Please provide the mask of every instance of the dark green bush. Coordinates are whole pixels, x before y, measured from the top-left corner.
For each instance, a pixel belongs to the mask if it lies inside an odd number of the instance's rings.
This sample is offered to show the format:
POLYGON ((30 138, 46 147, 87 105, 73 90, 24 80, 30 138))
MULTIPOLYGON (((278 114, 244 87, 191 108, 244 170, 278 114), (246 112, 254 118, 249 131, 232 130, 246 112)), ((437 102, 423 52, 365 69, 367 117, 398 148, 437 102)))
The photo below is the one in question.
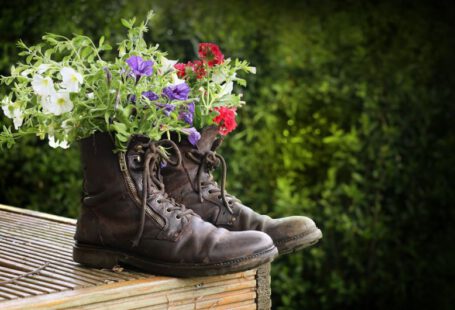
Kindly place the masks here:
MULTIPOLYGON (((150 34, 150 40, 160 42, 173 58, 193 58, 197 41, 211 41, 219 43, 226 55, 248 59, 259 68, 257 76, 251 79, 244 96, 249 105, 239 113, 240 129, 228 138, 222 152, 230 164, 228 189, 256 209, 274 216, 308 214, 323 228, 324 238, 319 246, 276 260, 273 271, 273 302, 280 309, 387 308, 449 309, 455 301, 453 296, 455 271, 453 184, 455 161, 451 153, 455 146, 454 67, 453 61, 455 38, 452 33, 454 10, 448 3, 393 2, 378 4, 349 1, 343 2, 278 1, 274 2, 239 1, 153 1, 110 1, 71 1, 52 1, 53 10, 43 10, 51 5, 49 0, 28 6, 26 11, 19 10, 20 0, 0 12, 1 49, 0 70, 4 73, 16 60, 14 42, 21 37, 30 43, 35 43, 43 32, 78 32, 115 39, 122 31, 117 19, 129 15, 142 16, 152 5, 159 13, 150 34)), ((0 202, 72 216, 78 212, 80 186, 77 149, 55 153, 31 138, 0 156, 1 185, 0 202)))

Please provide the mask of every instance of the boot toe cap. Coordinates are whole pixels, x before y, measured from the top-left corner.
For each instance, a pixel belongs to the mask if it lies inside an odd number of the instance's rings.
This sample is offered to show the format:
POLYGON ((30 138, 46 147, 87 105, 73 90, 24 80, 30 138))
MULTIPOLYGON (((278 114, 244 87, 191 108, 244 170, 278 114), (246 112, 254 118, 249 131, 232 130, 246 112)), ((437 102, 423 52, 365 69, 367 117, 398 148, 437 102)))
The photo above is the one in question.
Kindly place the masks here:
POLYGON ((274 243, 270 236, 262 232, 256 231, 242 231, 240 232, 227 232, 223 237, 223 239, 218 242, 213 252, 214 256, 212 258, 215 260, 238 259, 250 258, 256 256, 267 255, 264 253, 270 252, 271 258, 275 248, 274 243))
POLYGON ((271 236, 277 246, 280 244, 285 243, 291 240, 295 240, 302 239, 300 240, 308 239, 309 235, 313 239, 320 239, 322 236, 322 234, 318 228, 313 220, 307 217, 301 216, 292 216, 279 219, 272 220, 268 226, 265 231, 271 236))

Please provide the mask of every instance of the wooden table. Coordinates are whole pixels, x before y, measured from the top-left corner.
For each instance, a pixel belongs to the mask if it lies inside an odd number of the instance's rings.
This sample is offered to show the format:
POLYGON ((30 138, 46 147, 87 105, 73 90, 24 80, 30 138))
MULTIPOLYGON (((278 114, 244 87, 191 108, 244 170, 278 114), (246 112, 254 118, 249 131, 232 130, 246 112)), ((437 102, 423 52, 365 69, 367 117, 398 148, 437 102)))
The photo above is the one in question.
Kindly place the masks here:
POLYGON ((264 265, 258 269, 229 275, 184 279, 151 275, 135 270, 116 268, 112 270, 86 268, 73 262, 71 255, 76 220, 23 209, 0 205, 0 309, 166 309, 270 309, 270 265, 264 265))

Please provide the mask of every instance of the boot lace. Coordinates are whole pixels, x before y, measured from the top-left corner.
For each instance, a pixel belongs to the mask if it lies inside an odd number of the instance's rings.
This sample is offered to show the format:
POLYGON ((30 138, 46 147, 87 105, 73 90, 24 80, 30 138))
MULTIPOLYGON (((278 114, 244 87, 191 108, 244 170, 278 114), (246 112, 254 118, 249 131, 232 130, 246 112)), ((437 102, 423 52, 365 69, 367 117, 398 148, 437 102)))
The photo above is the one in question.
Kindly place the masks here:
POLYGON ((156 142, 149 142, 143 147, 144 153, 144 164, 142 184, 142 197, 141 204, 140 225, 136 236, 133 241, 133 247, 138 245, 142 237, 144 231, 147 202, 153 194, 157 198, 156 200, 159 204, 166 202, 171 205, 166 208, 167 212, 177 211, 176 218, 188 220, 187 215, 194 215, 194 212, 190 209, 186 209, 184 205, 176 203, 174 199, 167 196, 161 174, 161 164, 164 163, 174 166, 179 166, 181 163, 181 154, 176 144, 170 140, 163 140, 156 142), (165 152, 164 147, 168 146, 174 150, 177 158, 174 160, 165 152))
POLYGON ((226 193, 225 186, 226 184, 227 168, 226 162, 222 156, 213 151, 208 151, 204 153, 198 150, 194 149, 187 152, 187 157, 194 162, 199 165, 196 178, 196 189, 192 183, 192 185, 194 190, 198 193, 200 202, 204 201, 202 194, 202 186, 208 186, 212 187, 211 192, 220 192, 219 198, 220 198, 224 206, 231 214, 235 214, 231 206, 234 200, 237 200, 232 196, 226 193), (211 176, 209 179, 203 180, 203 174, 204 170, 208 173, 213 170, 219 167, 221 165, 221 185, 219 188, 217 183, 216 183, 211 176), (227 197, 231 198, 228 203, 227 197))

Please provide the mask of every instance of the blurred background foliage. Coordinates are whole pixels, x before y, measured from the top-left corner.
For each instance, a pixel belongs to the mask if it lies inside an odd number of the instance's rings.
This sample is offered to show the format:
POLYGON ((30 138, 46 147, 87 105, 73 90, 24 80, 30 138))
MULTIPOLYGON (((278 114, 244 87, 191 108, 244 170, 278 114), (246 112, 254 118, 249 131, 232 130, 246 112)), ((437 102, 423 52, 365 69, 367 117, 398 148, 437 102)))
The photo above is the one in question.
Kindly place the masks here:
MULTIPOLYGON (((244 95, 248 104, 239 114, 240 128, 226 140, 222 150, 230 166, 228 189, 257 210, 275 216, 305 214, 314 218, 324 231, 324 238, 318 246, 277 260, 273 266, 273 301, 275 309, 425 309, 450 309, 455 303, 455 227, 454 190, 455 164, 454 45, 453 25, 455 11, 449 1, 261 1, 210 1, 78 0, 2 1, 0 16, 0 72, 8 75, 10 66, 19 60, 15 44, 20 37, 28 44, 36 44, 45 32, 65 34, 82 33, 97 38, 103 35, 113 44, 126 33, 119 21, 121 17, 143 17, 152 7, 157 14, 147 38, 152 42, 158 42, 171 59, 187 60, 195 57, 197 42, 217 42, 226 55, 250 60, 259 73, 250 79, 244 95)), ((50 150, 45 142, 29 139, 0 154, 0 202, 67 216, 77 217, 80 196, 81 180, 77 146, 66 151, 50 150)))

